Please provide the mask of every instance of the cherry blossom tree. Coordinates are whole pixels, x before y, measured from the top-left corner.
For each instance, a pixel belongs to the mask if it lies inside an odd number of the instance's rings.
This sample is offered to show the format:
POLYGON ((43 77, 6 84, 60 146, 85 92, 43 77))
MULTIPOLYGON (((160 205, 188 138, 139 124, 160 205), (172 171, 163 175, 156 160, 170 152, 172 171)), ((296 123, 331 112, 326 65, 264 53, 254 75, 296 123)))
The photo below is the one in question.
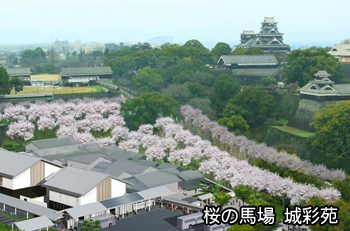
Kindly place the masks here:
POLYGON ((123 126, 125 125, 125 121, 124 121, 123 117, 122 117, 118 115, 110 115, 108 118, 108 120, 111 124, 113 127, 119 126, 123 126))
POLYGON ((27 110, 24 106, 20 105, 15 105, 5 108, 4 111, 3 118, 7 119, 9 121, 22 121, 26 120, 26 116, 27 110))
POLYGON ((32 138, 33 138, 33 135, 35 126, 31 122, 25 121, 20 121, 18 122, 14 122, 10 124, 6 133, 10 138, 19 140, 18 141, 20 146, 22 147, 23 142, 32 138))
POLYGON ((119 148, 120 148, 126 151, 138 153, 139 151, 139 141, 133 139, 129 139, 131 140, 121 141, 119 144, 119 148))
POLYGON ((83 144, 88 143, 94 142, 95 140, 95 138, 93 137, 91 133, 79 133, 77 132, 73 134, 73 138, 78 141, 78 142, 83 144))
POLYGON ((56 135, 58 138, 65 137, 73 136, 76 132, 77 134, 77 127, 73 126, 60 126, 56 133, 56 135))
POLYGON ((112 130, 112 138, 118 142, 127 138, 128 137, 129 129, 125 127, 117 126, 112 130))
POLYGON ((145 155, 146 153, 147 160, 161 160, 165 157, 165 153, 163 148, 159 146, 153 146, 151 147, 150 147, 146 150, 145 155))
POLYGON ((114 144, 115 144, 115 142, 112 138, 106 137, 102 138, 96 139, 96 141, 99 145, 103 147, 110 146, 114 144))
POLYGON ((37 122, 38 130, 45 131, 49 130, 53 130, 57 125, 56 121, 54 120, 56 119, 45 117, 41 117, 37 122))
POLYGON ((153 125, 149 124, 143 124, 145 125, 141 125, 138 130, 139 133, 147 135, 152 135, 153 133, 153 125))
POLYGON ((263 144, 259 144, 250 140, 243 136, 236 136, 229 132, 226 127, 222 127, 217 123, 209 120, 206 116, 202 115, 201 110, 194 109, 190 106, 186 105, 181 107, 181 111, 185 122, 190 124, 190 126, 199 128, 204 132, 209 132, 214 143, 231 151, 237 151, 248 156, 248 158, 253 158, 255 159, 259 158, 271 163, 275 163, 277 166, 289 168, 293 170, 302 172, 306 174, 314 175, 323 179, 331 180, 336 178, 345 179, 346 175, 344 171, 338 169, 334 170, 327 169, 324 165, 314 165, 308 161, 304 161, 297 157, 284 152, 278 152, 274 149, 263 144))
POLYGON ((91 130, 101 132, 101 136, 102 135, 111 129, 112 124, 107 120, 109 119, 102 119, 104 118, 99 119, 91 120, 91 115, 89 118, 87 115, 86 119, 90 120, 92 122, 91 125, 91 130))

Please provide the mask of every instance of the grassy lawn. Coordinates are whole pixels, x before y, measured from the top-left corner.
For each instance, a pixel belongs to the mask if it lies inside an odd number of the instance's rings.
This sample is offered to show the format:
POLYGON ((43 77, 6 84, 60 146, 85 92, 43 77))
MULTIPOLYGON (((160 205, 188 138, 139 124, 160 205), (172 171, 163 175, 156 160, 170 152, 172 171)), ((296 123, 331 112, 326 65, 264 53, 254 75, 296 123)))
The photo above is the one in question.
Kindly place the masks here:
MULTIPOLYGON (((23 91, 17 93, 18 95, 21 94, 42 94, 46 93, 51 94, 64 94, 83 93, 102 92, 102 87, 98 85, 94 85, 96 86, 73 87, 53 86, 24 86, 23 91)), ((11 94, 15 94, 14 89, 13 91, 12 89, 11 94)))
POLYGON ((12 139, 6 135, 4 137, 3 144, 2 142, 2 147, 8 150, 13 151, 23 151, 25 150, 25 146, 34 140, 40 140, 45 139, 56 138, 55 131, 56 130, 46 131, 48 132, 40 131, 36 129, 34 133, 34 138, 23 142, 23 147, 20 147, 18 141, 14 139, 12 139))
POLYGON ((279 125, 283 126, 287 125, 288 121, 289 120, 282 119, 280 119, 276 121, 279 125))
POLYGON ((282 131, 298 136, 305 138, 307 138, 315 135, 315 133, 305 131, 295 128, 286 125, 282 126, 271 126, 282 131))

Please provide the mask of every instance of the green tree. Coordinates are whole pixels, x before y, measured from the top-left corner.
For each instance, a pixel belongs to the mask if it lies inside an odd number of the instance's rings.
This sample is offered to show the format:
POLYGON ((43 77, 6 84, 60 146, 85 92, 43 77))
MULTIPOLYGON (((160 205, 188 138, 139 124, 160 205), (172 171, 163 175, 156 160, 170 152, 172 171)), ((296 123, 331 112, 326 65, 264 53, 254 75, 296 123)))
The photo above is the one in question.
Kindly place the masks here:
POLYGON ((55 65, 51 63, 48 63, 44 64, 42 68, 42 72, 47 73, 55 73, 55 69, 56 69, 55 65))
POLYGON ((202 60, 204 63, 209 64, 214 62, 214 57, 210 51, 205 47, 197 40, 193 39, 188 41, 182 46, 180 47, 179 51, 179 55, 183 57, 191 57, 197 59, 202 60))
POLYGON ((316 135, 311 138, 311 145, 315 148, 321 150, 329 156, 335 159, 350 158, 350 122, 349 118, 350 112, 350 101, 342 101, 337 104, 329 105, 317 112, 315 116, 315 120, 310 124, 316 131, 316 135))
POLYGON ((234 225, 227 229, 227 231, 255 231, 255 230, 252 226, 248 225, 244 225, 234 224, 234 225))
POLYGON ((344 75, 342 71, 342 64, 336 59, 331 55, 327 53, 329 50, 322 48, 310 48, 312 49, 300 50, 295 50, 290 53, 287 58, 288 65, 283 68, 282 76, 287 83, 291 83, 298 82, 299 86, 302 87, 311 80, 314 79, 314 74, 321 70, 327 70, 331 75, 331 79, 336 82, 341 81, 344 75))
POLYGON ((211 51, 212 53, 218 57, 220 57, 222 55, 228 55, 230 54, 232 50, 229 44, 221 42, 220 42, 215 45, 215 46, 211 51))
POLYGON ((230 98, 234 97, 238 92, 240 88, 240 87, 239 83, 234 80, 230 77, 226 75, 220 75, 218 79, 219 80, 216 80, 214 85, 215 91, 217 95, 223 102, 227 102, 230 98))
POLYGON ((11 85, 9 80, 9 76, 5 68, 1 67, 0 68, 0 95, 3 95, 10 94, 11 90, 11 85))
POLYGON ((269 86, 272 85, 277 84, 277 82, 276 78, 269 76, 267 77, 265 77, 261 78, 260 83, 265 86, 269 86))
POLYGON ((84 220, 82 224, 82 231, 101 231, 102 229, 102 228, 100 220, 84 220))
POLYGON ((246 199, 248 199, 253 193, 253 189, 251 187, 243 185, 237 185, 233 190, 235 194, 235 196, 243 201, 243 206, 246 199))
POLYGON ((167 88, 163 88, 160 92, 164 95, 170 96, 177 100, 180 104, 182 104, 188 100, 190 96, 190 92, 187 86, 180 84, 169 84, 167 88))
POLYGON ((162 87, 164 82, 162 77, 154 72, 151 67, 146 67, 142 69, 141 69, 132 79, 135 85, 140 89, 144 91, 160 90, 162 87))
POLYGON ((47 52, 48 60, 51 62, 53 62, 57 60, 57 54, 54 48, 53 47, 47 52))
POLYGON ((257 198, 255 197, 252 199, 248 201, 250 202, 248 202, 250 206, 257 206, 255 207, 262 206, 266 206, 271 205, 268 202, 261 198, 257 198))
POLYGON ((337 189, 340 191, 342 199, 347 202, 349 203, 350 201, 350 175, 348 175, 345 180, 335 179, 332 181, 332 185, 337 189))
POLYGON ((35 51, 42 60, 45 60, 46 58, 46 53, 42 50, 43 49, 39 47, 35 49, 35 51))
POLYGON ((226 117, 230 117, 233 115, 240 115, 247 121, 250 126, 263 123, 269 118, 274 115, 275 108, 277 104, 277 100, 275 96, 267 94, 264 88, 260 87, 255 87, 247 86, 239 93, 233 98, 228 101, 224 109, 223 115, 226 117))
POLYGON ((230 118, 226 117, 222 118, 217 121, 220 125, 225 126, 232 132, 236 135, 243 135, 249 137, 250 137, 250 133, 249 126, 242 116, 240 115, 232 115, 230 118))
MULTIPOLYGON (((332 202, 332 206, 339 208, 338 212, 338 216, 339 222, 337 225, 328 225, 330 224, 321 225, 318 223, 310 227, 312 231, 345 231, 350 230, 350 205, 343 200, 337 200, 339 201, 332 202)), ((327 202, 324 198, 314 197, 309 200, 309 201, 306 205, 306 207, 310 205, 314 207, 317 206, 321 207, 325 206, 329 206, 329 202, 327 202)))
POLYGON ((159 117, 173 116, 177 116, 178 112, 177 107, 178 109, 179 104, 176 100, 168 96, 164 96, 159 93, 155 92, 148 92, 138 97, 127 100, 121 107, 121 112, 125 120, 126 124, 130 129, 135 130, 142 124, 154 124, 156 119, 159 117))
POLYGON ((212 120, 216 120, 215 116, 215 112, 211 107, 211 100, 207 98, 194 98, 190 100, 189 99, 188 104, 195 108, 197 108, 201 110, 203 114, 207 116, 212 120))
POLYGON ((215 193, 214 192, 214 196, 213 199, 217 205, 221 206, 221 207, 228 204, 230 200, 232 197, 232 196, 224 192, 220 191, 215 193))
POLYGON ((21 55, 21 62, 27 65, 31 65, 42 61, 42 55, 41 50, 37 49, 37 50, 26 49, 28 50, 24 50, 21 55))
POLYGON ((1 224, 0 222, 0 230, 3 231, 12 231, 12 230, 11 226, 10 226, 6 224, 1 224))
POLYGON ((205 96, 206 94, 206 88, 202 85, 200 83, 186 82, 185 85, 188 89, 191 96, 191 98, 200 98, 205 96))
POLYGON ((23 84, 22 80, 16 77, 15 78, 11 78, 10 83, 12 87, 13 89, 14 87, 15 93, 16 95, 18 91, 19 92, 23 90, 23 84))
POLYGON ((232 55, 254 55, 265 54, 265 53, 262 49, 256 48, 238 48, 231 52, 232 55))

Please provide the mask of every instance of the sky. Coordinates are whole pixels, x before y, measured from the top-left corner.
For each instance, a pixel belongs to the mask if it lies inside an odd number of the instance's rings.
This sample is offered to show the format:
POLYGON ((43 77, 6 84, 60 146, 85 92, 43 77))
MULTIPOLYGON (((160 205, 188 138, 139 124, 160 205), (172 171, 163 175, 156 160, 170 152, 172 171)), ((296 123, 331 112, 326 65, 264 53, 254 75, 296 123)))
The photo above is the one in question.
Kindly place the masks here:
POLYGON ((147 41, 154 37, 163 36, 173 36, 173 42, 181 44, 191 39, 197 39, 208 47, 212 47, 218 42, 225 42, 231 45, 238 44, 240 37, 240 33, 244 30, 251 30, 258 31, 265 16, 274 16, 278 24, 280 32, 284 33, 284 42, 291 45, 332 45, 346 38, 350 38, 350 0, 211 0, 2 0, 0 10, 0 45, 18 44, 51 43, 57 39, 73 42, 80 39, 84 42, 93 41, 102 43, 111 42, 125 42, 134 43, 147 41))

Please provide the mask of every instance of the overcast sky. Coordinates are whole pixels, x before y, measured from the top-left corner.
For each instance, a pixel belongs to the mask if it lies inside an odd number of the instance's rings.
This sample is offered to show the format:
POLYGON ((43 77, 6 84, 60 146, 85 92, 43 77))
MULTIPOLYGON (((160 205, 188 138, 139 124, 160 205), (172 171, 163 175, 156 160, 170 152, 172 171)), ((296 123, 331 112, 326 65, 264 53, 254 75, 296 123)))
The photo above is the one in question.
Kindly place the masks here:
POLYGON ((265 16, 274 16, 278 24, 280 32, 284 33, 285 43, 303 45, 329 45, 350 37, 350 0, 227 0, 90 0, 2 0, 0 8, 0 45, 9 44, 47 43, 52 42, 56 39, 74 41, 80 39, 84 42, 90 41, 105 42, 142 42, 158 36, 172 36, 175 43, 183 43, 190 39, 197 39, 207 46, 211 45, 221 41, 234 45, 239 42, 240 33, 244 30, 251 30, 258 31, 265 16))

